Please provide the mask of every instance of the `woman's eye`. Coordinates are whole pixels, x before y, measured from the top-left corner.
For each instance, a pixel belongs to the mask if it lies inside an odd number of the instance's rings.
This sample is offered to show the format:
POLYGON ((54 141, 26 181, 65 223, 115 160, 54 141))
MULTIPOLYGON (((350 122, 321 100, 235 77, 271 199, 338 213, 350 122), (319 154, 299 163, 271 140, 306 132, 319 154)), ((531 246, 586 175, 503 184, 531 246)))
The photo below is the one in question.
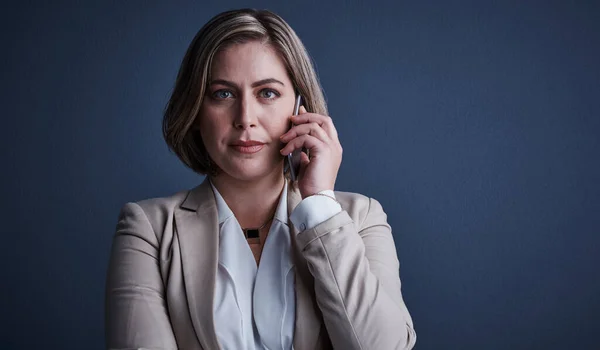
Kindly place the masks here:
POLYGON ((213 93, 213 97, 219 99, 227 99, 232 97, 232 93, 230 91, 224 90, 219 90, 213 93))
POLYGON ((259 92, 260 97, 262 97, 266 99, 273 99, 280 96, 280 94, 274 90, 270 89, 264 89, 259 92))

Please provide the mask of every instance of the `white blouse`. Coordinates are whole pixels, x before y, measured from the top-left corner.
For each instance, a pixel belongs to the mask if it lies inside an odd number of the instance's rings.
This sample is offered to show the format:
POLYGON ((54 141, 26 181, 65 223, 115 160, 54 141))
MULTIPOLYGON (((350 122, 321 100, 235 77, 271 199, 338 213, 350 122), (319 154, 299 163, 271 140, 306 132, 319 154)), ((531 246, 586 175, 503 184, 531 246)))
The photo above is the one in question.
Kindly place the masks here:
MULTIPOLYGON (((237 220, 217 189, 213 186, 217 206, 220 232, 218 269, 216 279, 214 306, 214 319, 217 338, 222 349, 228 350, 251 349, 286 350, 293 349, 293 341, 295 317, 295 276, 291 253, 292 248, 287 213, 287 182, 282 192, 262 253, 259 268, 237 220)), ((323 191, 332 198, 321 196, 314 196, 303 199, 290 216, 290 220, 301 231, 315 226, 341 211, 341 207, 333 198, 333 191, 323 191)))

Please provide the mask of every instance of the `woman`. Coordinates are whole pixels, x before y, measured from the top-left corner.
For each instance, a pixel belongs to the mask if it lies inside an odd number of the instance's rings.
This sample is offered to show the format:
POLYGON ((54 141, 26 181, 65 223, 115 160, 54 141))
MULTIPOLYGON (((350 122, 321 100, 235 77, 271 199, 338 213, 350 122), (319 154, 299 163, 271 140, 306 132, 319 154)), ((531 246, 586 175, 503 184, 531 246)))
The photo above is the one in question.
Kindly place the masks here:
POLYGON ((111 253, 106 295, 106 335, 108 348, 189 349, 411 349, 416 339, 411 318, 402 299, 395 247, 386 216, 378 202, 358 194, 333 191, 343 151, 326 107, 321 88, 306 50, 292 29, 279 17, 271 12, 245 9, 218 14, 198 32, 185 56, 162 124, 165 138, 170 147, 189 168, 208 177, 198 187, 167 197, 126 204, 121 211, 111 253), (304 147, 310 156, 303 152, 298 180, 291 181, 284 167, 284 155, 304 147), (304 97, 300 114, 292 117, 296 95, 304 97))

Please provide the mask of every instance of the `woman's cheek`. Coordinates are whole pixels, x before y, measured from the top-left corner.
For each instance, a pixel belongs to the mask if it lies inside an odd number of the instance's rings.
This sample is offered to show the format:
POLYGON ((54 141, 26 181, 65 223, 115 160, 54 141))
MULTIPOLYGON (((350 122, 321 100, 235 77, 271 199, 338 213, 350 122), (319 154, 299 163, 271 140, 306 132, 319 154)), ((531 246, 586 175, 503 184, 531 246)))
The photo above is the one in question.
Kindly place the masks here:
POLYGON ((280 136, 289 130, 291 126, 291 120, 290 120, 288 115, 287 114, 283 116, 279 118, 278 117, 278 122, 277 129, 279 133, 277 136, 278 137, 280 136))

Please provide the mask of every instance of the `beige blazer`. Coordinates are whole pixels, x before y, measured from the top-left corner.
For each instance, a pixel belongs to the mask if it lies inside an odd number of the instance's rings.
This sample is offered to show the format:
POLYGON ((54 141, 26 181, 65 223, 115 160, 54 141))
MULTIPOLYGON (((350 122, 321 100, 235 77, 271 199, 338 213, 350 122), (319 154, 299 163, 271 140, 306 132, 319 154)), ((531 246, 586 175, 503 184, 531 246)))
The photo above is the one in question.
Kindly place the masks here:
MULTIPOLYGON (((111 349, 219 349, 213 321, 213 301, 218 258, 218 220, 214 195, 209 182, 205 181, 192 190, 180 192, 170 197, 150 199, 125 205, 121 210, 112 247, 106 285, 106 346, 111 349)), ((416 341, 412 320, 403 301, 399 276, 399 264, 391 231, 381 206, 376 200, 355 193, 335 192, 343 211, 310 230, 297 232, 290 221, 296 276, 296 312, 294 342, 294 350, 331 349, 411 349, 416 341)), ((298 190, 290 185, 288 195, 288 216, 301 200, 298 190)))

